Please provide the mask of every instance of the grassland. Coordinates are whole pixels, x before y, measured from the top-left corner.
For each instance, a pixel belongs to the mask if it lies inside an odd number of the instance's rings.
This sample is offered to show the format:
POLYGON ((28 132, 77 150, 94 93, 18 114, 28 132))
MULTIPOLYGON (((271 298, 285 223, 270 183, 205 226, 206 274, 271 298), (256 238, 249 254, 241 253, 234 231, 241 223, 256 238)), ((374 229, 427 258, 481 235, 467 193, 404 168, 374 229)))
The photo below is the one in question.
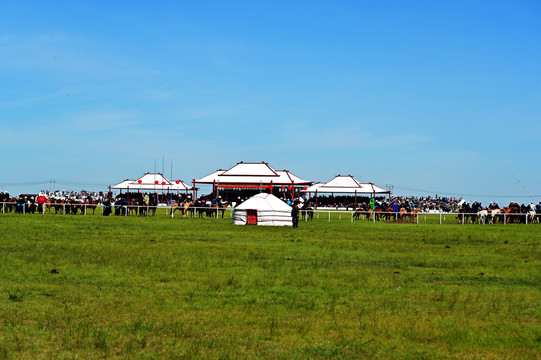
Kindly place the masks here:
POLYGON ((541 352, 541 225, 439 225, 437 217, 418 225, 352 222, 345 215, 343 220, 302 222, 299 229, 232 226, 231 219, 204 220, 158 216, 154 218, 0 214, 0 359, 68 359, 111 358, 128 359, 185 358, 348 359, 369 358, 396 359, 518 359, 536 359, 541 352))

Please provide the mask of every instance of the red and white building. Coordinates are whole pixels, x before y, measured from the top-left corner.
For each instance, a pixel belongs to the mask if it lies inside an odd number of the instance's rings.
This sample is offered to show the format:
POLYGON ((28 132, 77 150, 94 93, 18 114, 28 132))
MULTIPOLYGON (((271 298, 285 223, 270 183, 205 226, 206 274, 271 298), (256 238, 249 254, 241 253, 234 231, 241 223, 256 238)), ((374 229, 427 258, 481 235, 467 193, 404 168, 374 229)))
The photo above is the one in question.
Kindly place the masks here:
POLYGON ((193 179, 193 187, 195 191, 197 184, 210 184, 213 188, 213 193, 217 194, 221 192, 232 191, 252 190, 262 192, 268 192, 275 195, 282 193, 292 199, 296 196, 303 190, 308 188, 314 182, 302 179, 287 170, 276 170, 268 164, 264 162, 258 163, 250 163, 240 162, 228 170, 218 170, 198 180, 193 179))

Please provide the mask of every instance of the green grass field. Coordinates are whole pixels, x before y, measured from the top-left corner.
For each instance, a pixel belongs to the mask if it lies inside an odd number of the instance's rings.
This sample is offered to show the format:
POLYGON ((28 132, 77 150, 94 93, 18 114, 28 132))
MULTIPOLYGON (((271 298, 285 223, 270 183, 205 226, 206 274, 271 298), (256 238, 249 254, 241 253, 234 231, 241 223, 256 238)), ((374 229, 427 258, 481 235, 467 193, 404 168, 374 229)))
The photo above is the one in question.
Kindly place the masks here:
POLYGON ((258 359, 347 359, 370 358, 395 359, 539 359, 541 352, 541 225, 439 225, 439 217, 431 217, 417 225, 350 221, 350 217, 333 214, 330 224, 323 215, 311 222, 301 222, 300 229, 232 226, 231 220, 171 218, 161 212, 156 218, 0 214, 0 359, 86 359, 93 358, 146 359, 167 358, 258 359))

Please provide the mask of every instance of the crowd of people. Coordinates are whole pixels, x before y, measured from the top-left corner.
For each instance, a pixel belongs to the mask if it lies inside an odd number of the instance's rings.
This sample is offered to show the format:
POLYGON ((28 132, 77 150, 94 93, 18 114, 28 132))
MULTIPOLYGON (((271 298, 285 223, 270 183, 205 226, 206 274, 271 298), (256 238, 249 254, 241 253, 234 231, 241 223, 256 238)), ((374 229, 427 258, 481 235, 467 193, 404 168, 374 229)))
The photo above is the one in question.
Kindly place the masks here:
MULTIPOLYGON (((374 202, 374 208, 391 209, 395 211, 402 209, 410 210, 415 209, 425 212, 446 212, 444 213, 457 212, 468 209, 473 212, 477 212, 484 209, 499 209, 501 206, 496 202, 491 202, 486 207, 481 202, 476 200, 471 204, 461 197, 440 197, 436 195, 423 197, 405 196, 377 197, 374 202)), ((317 208, 331 208, 342 209, 365 208, 370 207, 370 198, 366 197, 358 197, 356 204, 351 202, 355 198, 351 196, 318 196, 317 201, 314 197, 307 201, 314 207, 317 202, 317 208)), ((532 202, 526 204, 523 202, 519 207, 522 214, 532 210, 541 213, 541 201, 537 205, 532 202)), ((509 204, 516 204, 514 201, 509 204)))
MULTIPOLYGON (((222 193, 204 194, 193 200, 190 194, 158 194, 150 192, 146 193, 135 192, 118 194, 114 197, 108 192, 71 191, 63 190, 49 191, 43 190, 36 194, 20 194, 16 197, 11 197, 7 191, 0 191, 0 203, 3 203, 2 211, 11 211, 14 205, 16 213, 22 211, 31 213, 43 211, 45 204, 100 204, 111 208, 114 214, 114 209, 125 208, 130 204, 152 206, 159 204, 174 205, 185 203, 199 204, 204 206, 229 204, 227 205, 234 207, 254 195, 250 192, 222 193), (24 211, 20 208, 24 206, 24 211)), ((365 196, 332 196, 320 195, 316 198, 308 198, 305 194, 293 200, 289 192, 281 192, 276 195, 291 206, 297 203, 300 209, 310 208, 315 209, 328 208, 352 210, 359 209, 379 208, 384 211, 417 210, 425 212, 471 212, 475 213, 484 209, 498 209, 502 207, 496 202, 491 202, 486 206, 477 200, 470 204, 464 198, 452 197, 428 196, 424 197, 404 196, 378 197, 374 200, 365 196)), ((541 201, 537 204, 531 203, 513 206, 521 213, 532 211, 541 214, 541 201)))

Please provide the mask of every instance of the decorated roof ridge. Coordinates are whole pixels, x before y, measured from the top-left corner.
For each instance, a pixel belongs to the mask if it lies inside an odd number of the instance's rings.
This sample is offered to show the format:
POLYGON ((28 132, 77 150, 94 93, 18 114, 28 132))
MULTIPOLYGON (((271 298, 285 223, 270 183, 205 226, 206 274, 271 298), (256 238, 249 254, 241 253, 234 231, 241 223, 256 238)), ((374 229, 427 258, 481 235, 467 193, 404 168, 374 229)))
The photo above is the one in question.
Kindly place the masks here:
POLYGON ((357 182, 359 182, 354 176, 350 174, 346 175, 343 175, 339 174, 337 175, 332 179, 335 179, 339 177, 348 178, 348 177, 356 181, 357 182))
POLYGON ((288 171, 285 171, 286 174, 293 184, 294 181, 291 177, 292 174, 288 171))
POLYGON ((338 175, 324 185, 325 186, 347 187, 358 186, 356 187, 362 186, 360 182, 351 175, 338 175), (339 183, 343 183, 341 184, 334 185, 334 183, 339 183), (344 181, 345 181, 349 182, 343 185, 344 181))
POLYGON ((165 182, 170 184, 171 185, 172 185, 172 181, 166 177, 166 176, 159 172, 153 173, 147 172, 149 173, 146 173, 142 176, 135 180, 132 181, 135 182, 139 183, 139 181, 142 181, 145 177, 148 178, 144 180, 146 180, 151 177, 155 180, 151 183, 154 183, 159 180, 155 179, 157 178, 161 178, 161 183, 165 182))
POLYGON ((229 169, 223 172, 220 176, 274 176, 278 178, 279 174, 277 174, 275 169, 273 168, 267 163, 263 161, 261 163, 257 162, 250 162, 246 163, 242 161, 241 161, 229 169), (241 168, 245 166, 243 165, 263 165, 265 168, 265 170, 269 170, 271 174, 265 173, 253 174, 239 173, 235 173, 235 168, 238 172, 239 169, 237 168, 241 168))

